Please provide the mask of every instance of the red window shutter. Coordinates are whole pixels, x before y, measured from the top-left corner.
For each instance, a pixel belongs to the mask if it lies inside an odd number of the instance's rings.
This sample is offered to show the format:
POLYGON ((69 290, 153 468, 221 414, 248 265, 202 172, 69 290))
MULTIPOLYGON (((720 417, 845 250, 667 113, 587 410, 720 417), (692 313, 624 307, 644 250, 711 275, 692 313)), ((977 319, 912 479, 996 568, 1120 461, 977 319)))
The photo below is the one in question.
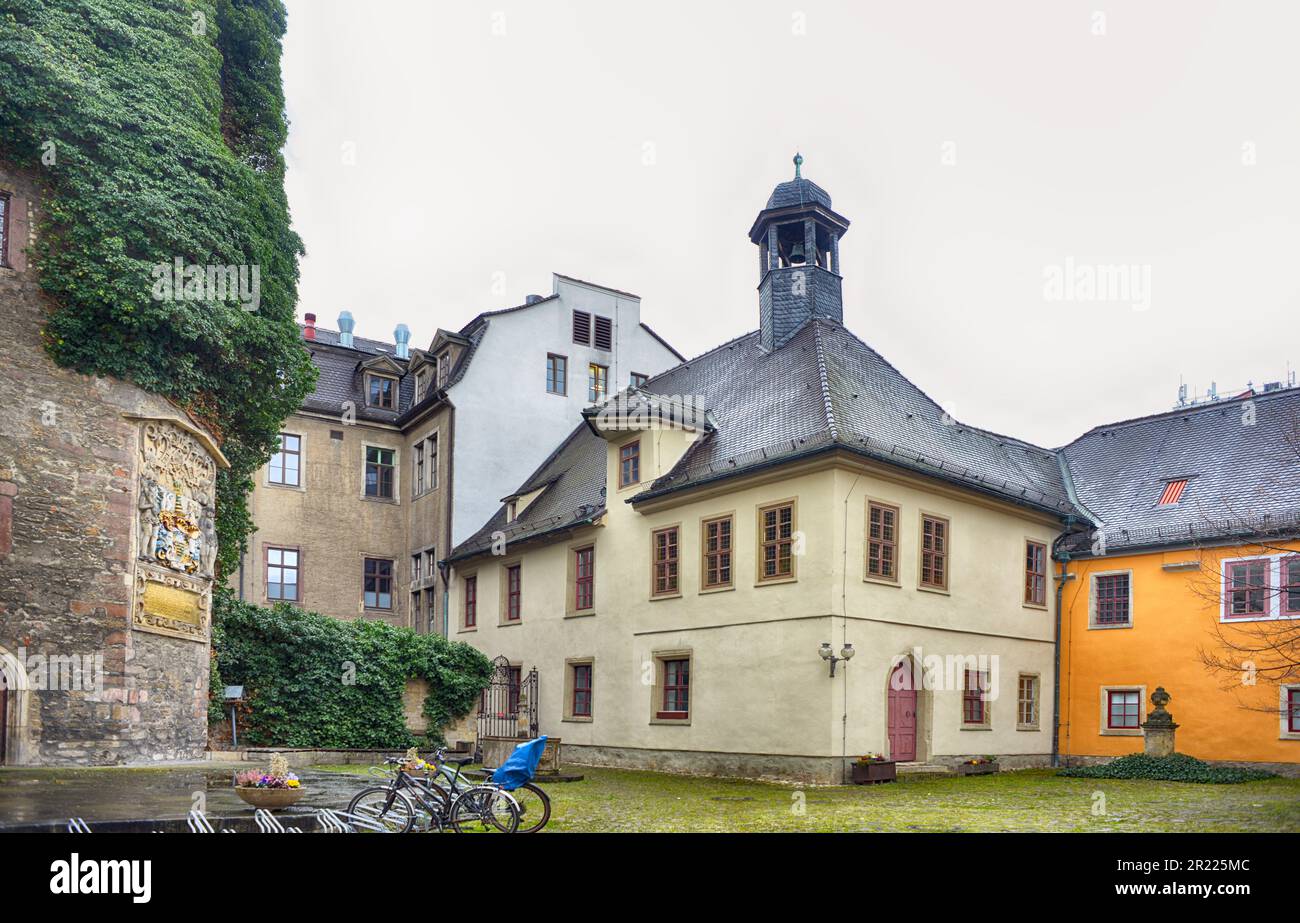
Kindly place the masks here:
POLYGON ((612 322, 610 318, 599 316, 594 316, 594 344, 597 349, 608 351, 612 349, 612 322))
POLYGON ((1162 506, 1169 505, 1174 505, 1178 503, 1186 487, 1187 483, 1187 479, 1181 479, 1168 482, 1163 492, 1158 505, 1162 506))
POLYGON ((575 310, 573 313, 573 341, 578 344, 585 345, 590 345, 591 341, 591 315, 585 312, 575 310))

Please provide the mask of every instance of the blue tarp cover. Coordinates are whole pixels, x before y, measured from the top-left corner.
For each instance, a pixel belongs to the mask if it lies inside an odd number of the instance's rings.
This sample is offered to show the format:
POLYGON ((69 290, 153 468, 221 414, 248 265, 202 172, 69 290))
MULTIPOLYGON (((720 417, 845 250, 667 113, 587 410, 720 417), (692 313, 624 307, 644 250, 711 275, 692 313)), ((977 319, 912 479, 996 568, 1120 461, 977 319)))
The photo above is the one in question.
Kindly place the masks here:
POLYGON ((507 791, 512 791, 532 779, 540 760, 548 737, 544 736, 519 744, 503 764, 493 771, 492 781, 500 785, 507 791))

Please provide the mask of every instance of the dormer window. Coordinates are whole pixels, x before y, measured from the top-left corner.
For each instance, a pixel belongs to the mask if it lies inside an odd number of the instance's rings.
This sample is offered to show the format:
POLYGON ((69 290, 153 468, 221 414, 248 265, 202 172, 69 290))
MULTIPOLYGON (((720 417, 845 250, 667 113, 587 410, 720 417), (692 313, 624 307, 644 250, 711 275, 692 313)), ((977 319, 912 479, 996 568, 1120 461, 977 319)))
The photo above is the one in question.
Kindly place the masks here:
POLYGON ((427 392, 430 373, 428 370, 423 370, 416 374, 415 395, 415 400, 417 403, 422 400, 427 392))
POLYGON ((367 406, 388 410, 394 409, 396 405, 397 378, 371 373, 366 374, 366 402, 367 406))
POLYGON ((506 512, 507 522, 514 522, 518 517, 517 504, 517 500, 510 500, 506 506, 506 512))
POLYGON ((450 372, 451 356, 449 351, 444 351, 437 357, 437 375, 438 387, 445 387, 448 381, 450 372))
POLYGON ((1187 485, 1188 481, 1184 478, 1167 482, 1157 506, 1170 506, 1178 504, 1187 485))

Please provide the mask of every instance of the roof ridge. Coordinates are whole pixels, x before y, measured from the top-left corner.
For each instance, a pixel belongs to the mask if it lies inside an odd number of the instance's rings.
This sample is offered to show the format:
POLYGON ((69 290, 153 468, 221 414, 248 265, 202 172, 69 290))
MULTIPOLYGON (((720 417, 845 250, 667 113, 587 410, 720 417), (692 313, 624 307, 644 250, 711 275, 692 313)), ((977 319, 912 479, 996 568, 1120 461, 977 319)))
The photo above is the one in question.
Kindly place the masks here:
POLYGON ((1163 418, 1175 419, 1176 415, 1183 414, 1190 416, 1209 412, 1248 401, 1269 400, 1300 396, 1300 388, 1285 388, 1269 392, 1259 392, 1252 394, 1243 394, 1208 403, 1178 407, 1152 414, 1097 425, 1086 431, 1070 442, 1061 447, 1062 450, 1093 434, 1159 420, 1163 418))
POLYGON ((649 378, 646 383, 648 385, 652 382, 683 367, 699 361, 712 354, 737 343, 749 337, 758 335, 760 331, 752 330, 731 339, 705 351, 697 356, 685 360, 649 378))
POLYGON ((833 441, 839 441, 839 434, 835 419, 824 349, 821 337, 821 320, 815 316, 812 321, 814 343, 818 374, 822 395, 823 408, 830 437, 833 441))

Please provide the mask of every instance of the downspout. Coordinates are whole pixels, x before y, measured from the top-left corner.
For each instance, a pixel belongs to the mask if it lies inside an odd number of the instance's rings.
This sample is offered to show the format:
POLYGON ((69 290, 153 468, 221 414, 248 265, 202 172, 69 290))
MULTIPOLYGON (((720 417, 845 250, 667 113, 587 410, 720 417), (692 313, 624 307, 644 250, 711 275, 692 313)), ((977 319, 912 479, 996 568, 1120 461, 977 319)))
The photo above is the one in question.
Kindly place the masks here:
MULTIPOLYGON (((455 417, 456 407, 448 401, 448 444, 446 448, 447 460, 447 490, 445 494, 447 501, 445 537, 444 547, 448 556, 452 549, 454 501, 455 417)), ((449 639, 449 606, 450 586, 449 579, 450 567, 440 567, 443 584, 442 609, 442 636, 449 639)))
MULTIPOLYGON (((1057 580, 1055 613, 1053 689, 1053 708, 1051 764, 1053 768, 1059 768, 1060 762, 1059 748, 1061 672, 1061 638, 1063 593, 1068 577, 1069 552, 1054 548, 1053 557, 1060 562, 1061 569, 1057 580)), ((1074 519, 1072 515, 1066 519, 1066 530, 1054 541, 1054 546, 1059 546, 1060 542, 1068 534, 1068 530, 1074 519)))
POLYGON ((1076 525, 1085 524, 1092 528, 1100 527, 1100 520, 1089 510, 1079 500, 1063 448, 1055 452, 1056 459, 1068 499, 1075 509, 1081 511, 1083 515, 1068 514, 1065 518, 1062 532, 1053 543, 1053 558, 1061 563, 1061 568, 1057 583, 1056 597, 1054 645, 1052 746, 1051 765, 1056 769, 1060 763, 1060 744, 1061 638, 1063 593, 1066 582, 1074 575, 1068 573, 1069 552, 1059 550, 1061 543, 1076 525))

